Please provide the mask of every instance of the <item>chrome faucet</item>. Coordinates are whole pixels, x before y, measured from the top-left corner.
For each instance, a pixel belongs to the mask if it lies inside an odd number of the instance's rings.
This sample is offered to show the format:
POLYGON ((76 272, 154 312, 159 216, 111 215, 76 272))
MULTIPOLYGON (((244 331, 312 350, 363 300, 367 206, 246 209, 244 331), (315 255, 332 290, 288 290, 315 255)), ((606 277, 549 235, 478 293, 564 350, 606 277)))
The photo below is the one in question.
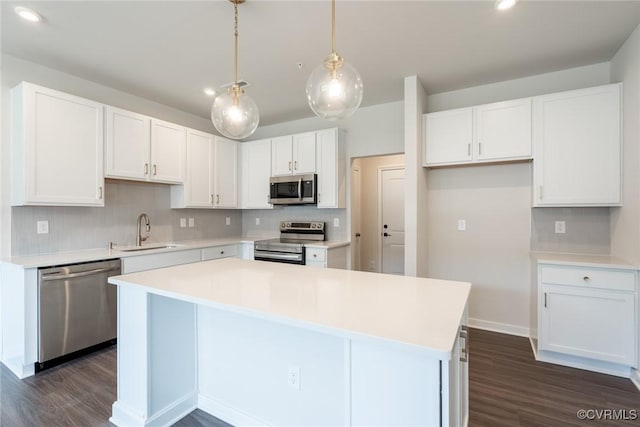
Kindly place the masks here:
POLYGON ((137 223, 137 227, 136 246, 142 246, 142 242, 146 241, 149 237, 148 235, 143 237, 141 227, 143 219, 145 222, 145 228, 147 232, 150 232, 151 227, 150 226, 150 221, 149 216, 145 213, 141 213, 138 218, 137 223))

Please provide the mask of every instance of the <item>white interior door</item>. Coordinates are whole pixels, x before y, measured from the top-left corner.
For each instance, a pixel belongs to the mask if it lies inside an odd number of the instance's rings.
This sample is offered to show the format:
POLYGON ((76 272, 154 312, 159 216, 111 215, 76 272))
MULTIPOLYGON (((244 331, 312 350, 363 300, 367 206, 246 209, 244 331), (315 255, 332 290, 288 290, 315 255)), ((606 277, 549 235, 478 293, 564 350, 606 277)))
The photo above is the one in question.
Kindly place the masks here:
POLYGON ((354 162, 352 168, 351 181, 352 185, 351 200, 351 233, 352 237, 351 254, 352 257, 351 268, 353 270, 361 271, 361 243, 360 239, 361 233, 361 206, 362 202, 361 197, 361 170, 359 165, 354 162))
POLYGON ((379 194, 380 242, 380 264, 382 273, 404 275, 404 214, 405 172, 404 168, 395 167, 393 168, 380 168, 378 173, 379 181, 378 190, 379 194))

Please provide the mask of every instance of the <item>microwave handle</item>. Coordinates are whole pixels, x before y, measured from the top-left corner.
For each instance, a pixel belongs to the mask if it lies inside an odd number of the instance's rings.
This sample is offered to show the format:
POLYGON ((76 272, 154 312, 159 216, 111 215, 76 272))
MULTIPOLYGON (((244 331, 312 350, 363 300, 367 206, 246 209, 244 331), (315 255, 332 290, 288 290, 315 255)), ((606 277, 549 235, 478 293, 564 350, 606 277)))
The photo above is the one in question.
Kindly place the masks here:
POLYGON ((302 178, 299 178, 298 183, 298 194, 299 200, 302 200, 302 178))

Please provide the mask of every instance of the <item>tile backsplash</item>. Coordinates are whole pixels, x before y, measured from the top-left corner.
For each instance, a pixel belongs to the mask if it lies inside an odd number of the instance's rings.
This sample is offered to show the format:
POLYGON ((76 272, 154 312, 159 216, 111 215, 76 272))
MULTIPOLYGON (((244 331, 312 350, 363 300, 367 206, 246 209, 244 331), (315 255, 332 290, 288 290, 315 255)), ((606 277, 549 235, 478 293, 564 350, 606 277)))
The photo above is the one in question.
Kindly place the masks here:
POLYGON ((81 207, 36 207, 28 206, 12 207, 12 255, 33 255, 64 251, 107 247, 109 241, 119 245, 135 245, 138 215, 143 212, 150 216, 151 230, 146 244, 152 243, 235 236, 242 234, 242 214, 240 210, 179 209, 170 209, 170 186, 166 185, 124 181, 106 181, 105 208, 81 207), (37 234, 37 221, 49 221, 49 234, 37 234), (195 228, 180 228, 180 218, 194 218, 195 228), (231 224, 226 226, 226 217, 231 219, 231 224))
POLYGON ((278 206, 273 209, 267 210, 245 210, 242 214, 242 228, 243 236, 258 237, 275 237, 279 236, 279 227, 280 221, 290 220, 303 221, 322 221, 326 222, 325 230, 326 240, 348 240, 346 209, 319 209, 315 206, 303 205, 301 206, 278 206), (334 227, 334 221, 337 217, 340 226, 334 227), (256 218, 259 218, 260 224, 256 226, 256 218))

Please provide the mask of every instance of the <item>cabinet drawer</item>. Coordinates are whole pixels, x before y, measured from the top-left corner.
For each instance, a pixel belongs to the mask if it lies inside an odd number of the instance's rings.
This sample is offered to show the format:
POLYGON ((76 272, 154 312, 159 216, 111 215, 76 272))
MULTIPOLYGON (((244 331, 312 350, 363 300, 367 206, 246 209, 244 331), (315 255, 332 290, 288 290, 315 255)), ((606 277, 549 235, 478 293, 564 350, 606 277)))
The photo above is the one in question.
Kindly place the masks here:
POLYGON ((314 262, 325 262, 326 260, 326 255, 327 251, 325 249, 311 248, 307 248, 306 251, 306 257, 307 263, 314 262))
POLYGON ((202 251, 202 259, 203 261, 216 259, 228 257, 235 257, 238 251, 237 249, 237 245, 224 245, 215 247, 205 248, 202 251))
POLYGON ((585 287, 626 291, 635 291, 635 271, 580 267, 550 266, 544 265, 540 267, 540 279, 542 284, 553 284, 585 287))

